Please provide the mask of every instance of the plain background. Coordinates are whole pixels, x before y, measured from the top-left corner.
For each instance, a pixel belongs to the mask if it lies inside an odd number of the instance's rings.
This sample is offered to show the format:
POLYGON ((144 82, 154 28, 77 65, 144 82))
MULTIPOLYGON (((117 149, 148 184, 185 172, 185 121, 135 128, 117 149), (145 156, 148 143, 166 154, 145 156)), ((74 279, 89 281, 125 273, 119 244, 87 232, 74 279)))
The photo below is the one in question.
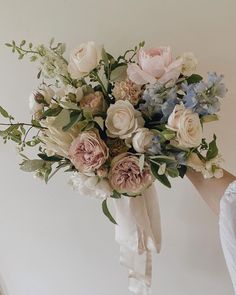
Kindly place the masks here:
MULTIPOLYGON (((236 174, 235 144, 236 140, 235 116, 236 104, 235 100, 236 52, 235 32, 236 24, 236 0, 197 0, 158 0, 154 1, 134 0, 59 0, 55 1, 11 0, 0 0, 0 103, 20 120, 28 120, 28 95, 37 85, 37 65, 25 61, 19 62, 3 44, 8 41, 25 39, 34 43, 46 43, 51 37, 67 42, 69 51, 83 41, 93 40, 100 44, 104 43, 107 49, 117 54, 145 39, 147 46, 171 45, 176 56, 185 51, 194 51, 199 61, 199 72, 205 75, 209 69, 225 74, 225 80, 229 91, 222 108, 221 121, 206 126, 205 134, 210 137, 215 131, 218 136, 220 149, 225 159, 225 168, 236 174)), ((67 185, 67 175, 59 175, 47 186, 30 175, 19 171, 17 166, 19 159, 12 145, 5 146, 0 144, 0 271, 8 289, 9 295, 124 295, 128 295, 126 270, 118 265, 119 249, 114 240, 114 228, 101 214, 100 204, 96 200, 84 199, 72 191, 67 185)), ((187 179, 173 181, 173 188, 169 190, 158 184, 163 228, 163 245, 161 254, 154 257, 153 295, 196 295, 200 294, 217 295, 232 295, 233 291, 223 257, 218 234, 218 220, 205 205, 187 179)))

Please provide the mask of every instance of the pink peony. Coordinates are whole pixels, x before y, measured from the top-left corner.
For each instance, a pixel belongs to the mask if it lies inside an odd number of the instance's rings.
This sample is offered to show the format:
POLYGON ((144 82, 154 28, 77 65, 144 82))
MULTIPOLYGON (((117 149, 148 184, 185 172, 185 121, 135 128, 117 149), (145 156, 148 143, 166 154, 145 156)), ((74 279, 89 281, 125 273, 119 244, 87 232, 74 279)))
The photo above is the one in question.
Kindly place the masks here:
POLYGON ((150 170, 148 165, 146 163, 141 171, 139 163, 139 158, 134 155, 124 153, 114 158, 112 162, 109 176, 109 180, 111 185, 113 189, 120 193, 126 193, 133 196, 137 195, 141 195, 146 188, 150 186, 153 182, 153 177, 150 170))
POLYGON ((103 165, 107 159, 109 155, 108 149, 106 145, 100 137, 97 131, 91 130, 89 131, 85 131, 79 134, 79 135, 72 143, 69 150, 69 157, 71 161, 77 170, 82 173, 85 173, 94 171, 103 165))
POLYGON ((148 83, 153 84, 157 81, 164 83, 177 80, 181 72, 182 66, 182 58, 179 58, 173 61, 170 47, 161 47, 155 49, 155 48, 147 50, 140 49, 138 53, 138 64, 140 65, 135 64, 131 64, 128 66, 127 73, 130 80, 139 85, 142 85, 148 83))

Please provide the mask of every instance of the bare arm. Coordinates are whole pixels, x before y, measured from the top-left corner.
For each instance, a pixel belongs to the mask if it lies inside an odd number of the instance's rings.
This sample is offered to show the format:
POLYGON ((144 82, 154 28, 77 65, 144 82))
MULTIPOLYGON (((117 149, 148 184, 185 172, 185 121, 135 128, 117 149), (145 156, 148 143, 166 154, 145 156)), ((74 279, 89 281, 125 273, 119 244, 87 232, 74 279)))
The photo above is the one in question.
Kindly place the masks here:
POLYGON ((186 175, 195 187, 211 209, 212 209, 218 216, 220 207, 219 208, 221 198, 229 184, 235 180, 236 180, 236 177, 228 172, 224 170, 224 175, 222 178, 218 179, 214 178, 208 179, 204 179, 201 173, 197 172, 190 168, 188 168, 187 173, 186 175))

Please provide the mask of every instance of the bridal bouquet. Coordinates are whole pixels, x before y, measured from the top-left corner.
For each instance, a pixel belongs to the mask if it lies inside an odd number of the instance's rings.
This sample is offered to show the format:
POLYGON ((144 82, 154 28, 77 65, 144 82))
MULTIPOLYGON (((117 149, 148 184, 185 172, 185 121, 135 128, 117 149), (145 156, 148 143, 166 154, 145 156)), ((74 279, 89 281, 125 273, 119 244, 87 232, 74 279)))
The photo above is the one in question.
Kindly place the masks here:
POLYGON ((116 230, 116 240, 121 244, 121 263, 129 268, 130 290, 138 294, 147 294, 151 283, 151 251, 160 251, 160 219, 155 192, 151 191, 153 182, 157 180, 166 186, 171 187, 170 178, 184 177, 188 166, 202 173, 205 178, 221 177, 223 172, 220 167, 222 159, 218 152, 215 134, 212 141, 208 143, 203 134, 203 126, 207 123, 218 119, 217 114, 220 110, 220 101, 225 95, 227 90, 222 82, 223 76, 210 72, 206 81, 196 71, 197 61, 193 53, 185 53, 174 58, 170 47, 164 47, 145 49, 143 42, 119 56, 115 57, 93 42, 83 43, 71 53, 68 60, 65 56, 65 44, 51 41, 49 46, 42 45, 36 46, 23 40, 19 45, 15 41, 5 44, 22 59, 28 56, 32 62, 39 62, 39 71, 37 76, 40 81, 39 86, 30 94, 29 103, 31 116, 29 122, 17 122, 4 108, 0 107, 0 115, 7 120, 0 124, 1 128, 0 135, 6 143, 9 139, 16 143, 22 159, 20 166, 23 171, 31 172, 48 182, 61 168, 66 172, 72 172, 70 182, 81 195, 92 196, 101 199, 103 212, 114 224, 118 223, 116 230), (116 219, 111 215, 107 203, 107 199, 113 199, 116 207, 116 219), (37 150, 37 157, 32 159, 25 155, 25 148, 33 148, 37 150))

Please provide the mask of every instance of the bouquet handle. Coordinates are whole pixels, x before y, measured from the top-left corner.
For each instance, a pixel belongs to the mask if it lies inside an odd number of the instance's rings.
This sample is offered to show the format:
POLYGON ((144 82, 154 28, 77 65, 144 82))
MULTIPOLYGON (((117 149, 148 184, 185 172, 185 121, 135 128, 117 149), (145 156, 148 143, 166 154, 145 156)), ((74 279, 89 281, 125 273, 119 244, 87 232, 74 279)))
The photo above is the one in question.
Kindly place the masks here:
POLYGON ((128 269, 129 273, 129 290, 135 294, 144 295, 149 294, 151 285, 152 275, 152 252, 156 252, 159 253, 161 248, 161 222, 159 204, 155 186, 154 184, 145 191, 143 195, 134 198, 130 197, 131 198, 124 197, 120 199, 115 199, 114 201, 116 212, 116 220, 118 224, 116 227, 115 235, 116 239, 120 246, 120 263, 128 269))

